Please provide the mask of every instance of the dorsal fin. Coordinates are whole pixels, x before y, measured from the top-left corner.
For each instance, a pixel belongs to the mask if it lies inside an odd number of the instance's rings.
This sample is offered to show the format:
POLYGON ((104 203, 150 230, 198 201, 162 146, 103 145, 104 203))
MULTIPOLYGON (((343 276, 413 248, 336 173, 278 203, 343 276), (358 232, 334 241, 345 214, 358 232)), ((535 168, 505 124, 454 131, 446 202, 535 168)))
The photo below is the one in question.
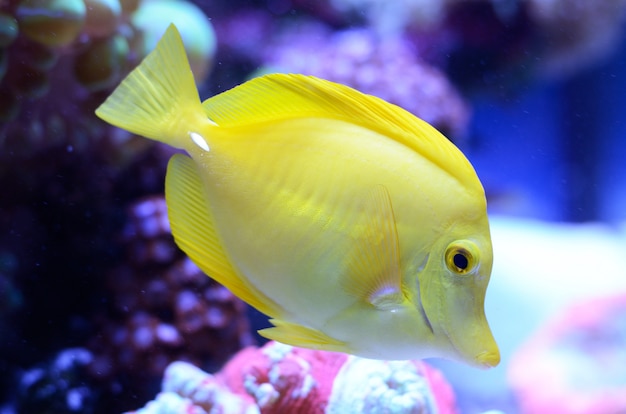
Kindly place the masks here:
POLYGON ((352 88, 311 76, 295 74, 271 74, 254 79, 206 100, 203 106, 209 118, 221 126, 239 126, 254 123, 261 123, 284 119, 305 117, 338 119, 365 127, 378 132, 414 150, 466 185, 480 185, 477 179, 473 168, 461 152, 446 138, 432 126, 401 108, 376 97, 364 94, 352 88))

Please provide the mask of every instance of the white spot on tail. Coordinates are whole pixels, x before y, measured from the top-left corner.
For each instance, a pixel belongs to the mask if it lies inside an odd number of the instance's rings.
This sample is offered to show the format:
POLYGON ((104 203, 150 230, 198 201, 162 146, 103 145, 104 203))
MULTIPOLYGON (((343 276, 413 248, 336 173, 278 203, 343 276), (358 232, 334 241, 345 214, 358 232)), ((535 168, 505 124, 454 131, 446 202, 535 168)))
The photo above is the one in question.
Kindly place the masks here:
POLYGON ((189 132, 189 135, 192 141, 199 147, 205 151, 210 151, 210 149, 205 139, 199 134, 195 132, 189 132))

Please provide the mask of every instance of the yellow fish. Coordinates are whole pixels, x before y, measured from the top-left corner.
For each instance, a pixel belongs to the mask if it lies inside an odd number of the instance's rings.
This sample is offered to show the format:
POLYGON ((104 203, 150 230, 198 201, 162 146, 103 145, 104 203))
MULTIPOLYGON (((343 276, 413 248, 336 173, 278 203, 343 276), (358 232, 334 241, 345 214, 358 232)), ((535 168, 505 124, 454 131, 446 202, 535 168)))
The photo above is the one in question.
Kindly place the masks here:
POLYGON ((462 153, 433 127, 396 106, 342 85, 304 75, 276 74, 256 78, 201 103, 177 28, 170 26, 153 52, 125 79, 95 113, 113 125, 186 151, 189 156, 177 154, 169 161, 165 190, 171 227, 176 242, 200 268, 245 301, 269 316, 273 327, 259 331, 265 337, 296 346, 342 352, 377 359, 449 358, 484 367, 496 366, 501 358, 484 314, 484 298, 492 267, 492 251, 484 191, 474 170, 462 153))

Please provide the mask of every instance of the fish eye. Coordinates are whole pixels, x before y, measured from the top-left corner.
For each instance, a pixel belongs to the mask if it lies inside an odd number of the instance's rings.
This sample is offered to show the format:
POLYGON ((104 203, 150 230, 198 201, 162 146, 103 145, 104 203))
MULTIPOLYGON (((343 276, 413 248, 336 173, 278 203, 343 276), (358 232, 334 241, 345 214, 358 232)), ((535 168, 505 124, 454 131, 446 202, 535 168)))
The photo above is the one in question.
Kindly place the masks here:
POLYGON ((447 247, 445 255, 445 262, 448 269, 454 273, 460 275, 465 275, 473 271, 477 266, 479 257, 477 245, 470 241, 455 241, 447 247))

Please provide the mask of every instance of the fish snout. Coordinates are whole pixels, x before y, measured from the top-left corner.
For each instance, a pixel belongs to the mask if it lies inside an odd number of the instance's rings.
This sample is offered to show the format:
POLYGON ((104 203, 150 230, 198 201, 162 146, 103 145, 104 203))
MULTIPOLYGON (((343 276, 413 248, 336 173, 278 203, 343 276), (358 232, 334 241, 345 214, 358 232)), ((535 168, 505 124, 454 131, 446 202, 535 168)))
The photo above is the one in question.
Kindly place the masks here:
POLYGON ((473 322, 467 321, 456 321, 461 323, 455 326, 457 329, 448 331, 448 337, 451 343, 456 350, 458 359, 476 367, 483 368, 489 368, 497 366, 501 359, 499 349, 487 322, 483 315, 473 322), (463 326, 465 330, 461 329, 463 326))
POLYGON ((483 351, 476 355, 474 358, 477 364, 478 365, 483 368, 491 368, 497 366, 500 362, 500 354, 499 350, 496 345, 495 350, 491 351, 483 351))
POLYGON ((483 323, 479 324, 477 328, 469 338, 461 344, 457 343, 457 348, 467 358, 471 358, 470 363, 481 368, 489 368, 497 366, 501 360, 499 348, 486 321, 483 319, 483 323))

